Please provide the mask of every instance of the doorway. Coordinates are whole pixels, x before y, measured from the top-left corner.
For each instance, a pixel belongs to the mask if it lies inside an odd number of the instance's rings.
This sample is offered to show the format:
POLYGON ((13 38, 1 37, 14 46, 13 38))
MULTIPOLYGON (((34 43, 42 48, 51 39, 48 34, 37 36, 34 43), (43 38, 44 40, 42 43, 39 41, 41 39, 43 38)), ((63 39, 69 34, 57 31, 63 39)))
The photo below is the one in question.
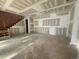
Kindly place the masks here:
POLYGON ((28 20, 26 18, 26 33, 28 33, 28 20))

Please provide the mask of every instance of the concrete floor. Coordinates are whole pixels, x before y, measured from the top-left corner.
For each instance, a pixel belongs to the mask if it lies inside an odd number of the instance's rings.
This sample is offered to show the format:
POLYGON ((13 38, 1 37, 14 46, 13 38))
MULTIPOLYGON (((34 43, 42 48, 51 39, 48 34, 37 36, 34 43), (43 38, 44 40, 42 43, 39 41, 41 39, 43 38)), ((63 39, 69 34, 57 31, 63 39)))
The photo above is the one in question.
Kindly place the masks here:
POLYGON ((76 56, 77 58, 77 53, 76 49, 72 46, 69 45, 69 41, 66 37, 58 36, 47 35, 41 34, 31 34, 33 35, 20 37, 9 39, 10 40, 1 41, 0 44, 0 59, 77 59, 76 56))

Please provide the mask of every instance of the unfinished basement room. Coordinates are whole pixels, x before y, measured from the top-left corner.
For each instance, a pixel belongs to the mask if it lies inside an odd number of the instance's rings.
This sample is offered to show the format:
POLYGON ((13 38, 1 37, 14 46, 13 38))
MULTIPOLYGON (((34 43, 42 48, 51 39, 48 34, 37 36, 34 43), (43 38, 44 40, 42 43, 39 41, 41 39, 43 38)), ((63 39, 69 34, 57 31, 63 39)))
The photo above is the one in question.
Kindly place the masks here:
POLYGON ((0 59, 79 59, 79 0, 0 0, 0 59))

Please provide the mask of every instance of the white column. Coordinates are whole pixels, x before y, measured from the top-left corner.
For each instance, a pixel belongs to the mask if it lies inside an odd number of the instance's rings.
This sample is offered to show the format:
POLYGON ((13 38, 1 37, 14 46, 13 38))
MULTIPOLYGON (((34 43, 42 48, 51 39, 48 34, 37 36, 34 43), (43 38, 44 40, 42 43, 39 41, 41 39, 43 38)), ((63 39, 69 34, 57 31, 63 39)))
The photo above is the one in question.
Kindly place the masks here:
POLYGON ((72 33, 71 44, 74 44, 79 45, 79 36, 78 38, 79 34, 79 31, 78 33, 79 29, 78 30, 79 26, 79 0, 77 0, 76 5, 75 3, 75 8, 74 17, 73 26, 72 33))

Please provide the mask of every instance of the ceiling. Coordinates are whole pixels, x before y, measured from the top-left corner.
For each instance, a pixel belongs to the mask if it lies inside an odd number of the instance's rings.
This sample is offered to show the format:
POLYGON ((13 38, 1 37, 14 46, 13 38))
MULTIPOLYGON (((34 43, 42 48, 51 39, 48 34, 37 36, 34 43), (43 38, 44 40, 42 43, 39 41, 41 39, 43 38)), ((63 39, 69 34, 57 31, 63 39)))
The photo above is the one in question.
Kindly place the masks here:
POLYGON ((10 12, 23 15, 28 15, 26 16, 30 15, 41 14, 47 14, 55 12, 59 14, 60 13, 64 12, 65 13, 69 11, 72 7, 74 3, 76 0, 0 0, 0 9, 4 11, 10 12))

